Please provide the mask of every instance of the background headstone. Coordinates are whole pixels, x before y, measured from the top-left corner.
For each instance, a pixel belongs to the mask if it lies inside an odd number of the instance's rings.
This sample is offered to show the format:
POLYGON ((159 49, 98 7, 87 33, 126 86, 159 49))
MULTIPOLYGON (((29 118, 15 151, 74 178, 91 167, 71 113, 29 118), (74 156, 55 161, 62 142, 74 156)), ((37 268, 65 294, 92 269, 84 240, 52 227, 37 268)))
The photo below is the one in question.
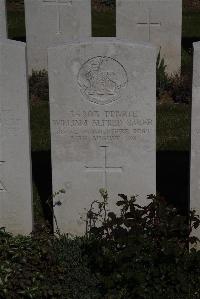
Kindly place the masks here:
MULTIPOLYGON (((192 109, 192 113, 191 134, 191 162, 190 185, 190 208, 196 210, 200 215, 200 42, 194 44, 194 51, 193 74, 193 86, 192 109)), ((200 229, 194 232, 200 239, 200 229)))
POLYGON ((0 0, 0 38, 6 38, 7 36, 7 26, 6 13, 5 0, 0 0))
POLYGON ((91 0, 25 0, 26 35, 27 40, 28 62, 28 70, 31 75, 32 69, 37 70, 47 69, 47 47, 52 46, 59 45, 64 43, 68 40, 74 40, 91 36, 91 0))
POLYGON ((30 153, 30 140, 29 121, 28 100, 27 81, 25 53, 25 44, 23 43, 7 40, 0 40, 0 227, 6 227, 7 230, 15 234, 29 234, 32 230, 32 199, 30 153))
POLYGON ((139 201, 144 204, 147 194, 156 193, 156 182, 155 170, 156 162, 156 144, 155 140, 156 128, 156 59, 157 53, 156 48, 150 45, 128 43, 114 39, 107 38, 96 38, 83 42, 69 44, 49 49, 50 106, 51 124, 52 159, 53 187, 54 193, 65 188, 66 194, 55 197, 55 202, 61 199, 62 205, 54 207, 59 227, 62 231, 81 235, 85 230, 84 222, 80 219, 81 215, 85 220, 85 214, 93 200, 99 199, 99 189, 104 188, 108 189, 110 207, 114 208, 120 192, 129 195, 139 195, 139 201))
POLYGON ((168 67, 167 70, 170 73, 176 72, 180 70, 181 62, 181 45, 182 23, 182 0, 116 0, 116 35, 120 38, 126 38, 133 42, 137 41, 142 42, 148 41, 154 44, 160 48, 161 46, 161 54, 165 59, 165 61, 168 67))

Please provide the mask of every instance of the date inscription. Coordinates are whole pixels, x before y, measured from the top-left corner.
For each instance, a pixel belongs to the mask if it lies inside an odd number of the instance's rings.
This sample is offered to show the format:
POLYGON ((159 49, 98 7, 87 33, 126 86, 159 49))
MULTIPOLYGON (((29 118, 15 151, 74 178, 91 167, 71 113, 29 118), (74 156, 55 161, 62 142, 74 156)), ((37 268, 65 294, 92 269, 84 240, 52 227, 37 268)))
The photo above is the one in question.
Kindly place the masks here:
POLYGON ((54 135, 66 137, 71 142, 75 142, 79 143, 88 142, 92 141, 99 144, 108 144, 116 142, 131 141, 136 141, 141 139, 150 134, 152 129, 153 124, 153 120, 149 118, 139 116, 142 114, 138 111, 118 111, 108 110, 100 111, 96 110, 86 111, 82 111, 70 110, 72 111, 67 111, 67 115, 66 119, 52 119, 52 127, 54 131, 54 135))

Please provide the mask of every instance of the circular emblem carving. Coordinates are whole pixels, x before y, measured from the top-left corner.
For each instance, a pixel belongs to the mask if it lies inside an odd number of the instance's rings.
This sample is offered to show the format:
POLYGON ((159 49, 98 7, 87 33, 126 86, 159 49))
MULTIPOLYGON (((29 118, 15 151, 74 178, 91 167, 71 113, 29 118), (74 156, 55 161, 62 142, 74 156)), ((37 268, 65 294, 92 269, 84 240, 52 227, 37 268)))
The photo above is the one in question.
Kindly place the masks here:
POLYGON ((79 71, 78 78, 78 83, 80 87, 82 93, 85 98, 91 102, 102 105, 111 103, 119 99, 121 95, 120 93, 122 88, 126 88, 128 80, 127 73, 124 67, 116 60, 109 57, 105 57, 99 56, 90 59, 82 65, 79 71))

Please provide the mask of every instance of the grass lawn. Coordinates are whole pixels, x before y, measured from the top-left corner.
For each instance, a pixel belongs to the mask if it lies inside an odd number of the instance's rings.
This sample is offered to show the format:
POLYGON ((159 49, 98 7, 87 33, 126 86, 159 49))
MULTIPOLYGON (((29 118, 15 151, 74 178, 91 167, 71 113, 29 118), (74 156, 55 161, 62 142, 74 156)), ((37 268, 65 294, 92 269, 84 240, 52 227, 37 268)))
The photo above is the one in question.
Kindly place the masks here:
POLYGON ((193 10, 183 10, 183 25, 182 34, 183 38, 199 38, 200 40, 200 12, 198 9, 197 11, 193 10))
POLYGON ((7 12, 7 18, 8 34, 9 38, 14 38, 19 39, 24 38, 26 34, 25 29, 24 12, 23 10, 19 10, 19 8, 17 11, 8 9, 7 12))
POLYGON ((170 151, 188 151, 190 147, 190 128, 191 110, 189 105, 179 104, 164 104, 162 105, 157 105, 157 151, 163 150, 170 151))
POLYGON ((31 130, 32 150, 35 151, 46 151, 50 150, 50 131, 49 110, 49 103, 44 101, 36 104, 32 104, 31 107, 30 111, 31 119, 31 130))
POLYGON ((116 35, 116 29, 115 25, 116 21, 116 16, 115 12, 107 11, 109 12, 99 12, 93 11, 92 14, 92 36, 95 37, 115 37, 116 35))

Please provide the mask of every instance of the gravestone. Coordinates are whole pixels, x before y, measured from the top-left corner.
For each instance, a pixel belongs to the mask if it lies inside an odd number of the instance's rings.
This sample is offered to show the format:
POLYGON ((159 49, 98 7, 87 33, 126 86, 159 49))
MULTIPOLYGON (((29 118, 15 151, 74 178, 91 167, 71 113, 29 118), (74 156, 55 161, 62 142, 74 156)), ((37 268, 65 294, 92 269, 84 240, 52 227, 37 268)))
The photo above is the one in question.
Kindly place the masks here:
POLYGON ((49 65, 51 131, 52 153, 53 193, 63 189, 67 192, 55 197, 55 202, 60 200, 63 205, 55 207, 55 214, 57 218, 59 228, 63 231, 79 235, 83 233, 85 228, 84 223, 86 212, 93 200, 100 199, 99 188, 107 189, 109 196, 109 207, 113 209, 120 193, 124 193, 128 195, 139 195, 139 201, 143 204, 146 200, 146 195, 155 193, 156 189, 155 167, 156 147, 155 143, 156 125, 156 61, 157 49, 148 44, 134 44, 112 38, 93 38, 86 41, 73 43, 49 49, 49 65))
MULTIPOLYGON (((193 75, 193 86, 192 109, 192 113, 191 134, 191 162, 190 185, 190 208, 195 209, 200 216, 200 42, 197 43, 194 43, 194 52, 193 75)), ((200 229, 194 232, 200 239, 200 229)))
POLYGON ((38 70, 47 69, 47 48, 50 46, 54 46, 62 44, 69 40, 73 40, 92 36, 91 35, 91 0, 25 0, 26 35, 27 41, 28 63, 29 74, 31 74, 33 70, 38 70))
POLYGON ((7 230, 15 234, 29 234, 32 230, 32 208, 30 150, 29 114, 28 109, 28 100, 27 81, 25 53, 25 44, 19 42, 1 39, 0 42, 0 227, 6 227, 7 230))
POLYGON ((154 44, 161 49, 161 56, 164 57, 168 73, 173 73, 180 70, 181 62, 181 45, 182 23, 182 0, 116 0, 116 35, 120 38, 126 38, 134 42, 136 41, 141 42, 148 41, 154 44))
POLYGON ((7 36, 7 28, 6 15, 5 0, 0 0, 0 38, 6 38, 7 36))

